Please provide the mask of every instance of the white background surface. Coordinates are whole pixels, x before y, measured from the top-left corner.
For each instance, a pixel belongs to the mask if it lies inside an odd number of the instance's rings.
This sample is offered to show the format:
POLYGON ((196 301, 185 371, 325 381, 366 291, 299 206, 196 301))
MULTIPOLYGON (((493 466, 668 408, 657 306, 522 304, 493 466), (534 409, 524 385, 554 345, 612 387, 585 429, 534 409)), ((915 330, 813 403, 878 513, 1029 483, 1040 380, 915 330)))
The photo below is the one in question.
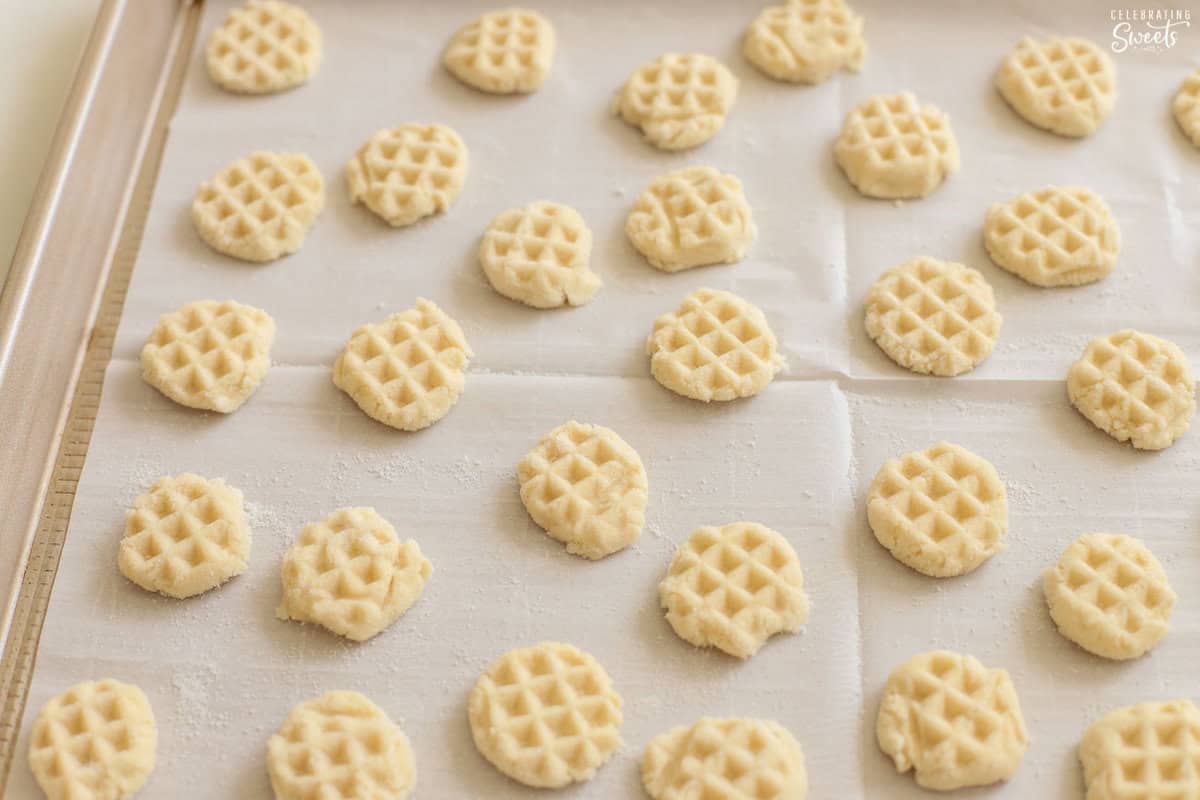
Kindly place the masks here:
POLYGON ((0 0, 0 43, 5 54, 5 78, 0 83, 0 186, 5 188, 0 194, 0 280, 2 284, 45 157, 48 153, 60 110, 69 90, 78 58, 89 33, 100 0, 0 0))
MULTIPOLYGON (((1200 433, 1159 454, 1137 453, 1110 440, 1068 407, 1061 378, 1090 337, 1131 325, 1170 337, 1199 359, 1196 216, 1199 155, 1174 127, 1168 105, 1200 36, 1186 31, 1175 51, 1118 55, 1120 99, 1112 119, 1089 141, 1064 141, 1016 119, 989 84, 997 63, 1023 33, 1074 32, 1109 42, 1108 8, 1027 2, 952 16, 861 1, 871 50, 865 70, 808 89, 769 82, 739 57, 739 35, 758 3, 700 5, 688 16, 641 7, 543 5, 559 31, 559 55, 547 86, 529 98, 488 98, 456 83, 437 63, 445 37, 484 6, 466 2, 424 7, 368 1, 309 3, 325 32, 326 62, 311 86, 274 98, 232 98, 209 85, 197 55, 171 135, 47 622, 24 729, 44 700, 78 680, 111 675, 143 686, 160 720, 160 760, 146 797, 268 798, 264 743, 294 704, 333 687, 364 690, 410 733, 420 772, 417 798, 537 797, 500 776, 472 748, 464 697, 477 676, 503 650, 550 638, 574 642, 606 664, 626 702, 625 749, 591 781, 563 797, 638 797, 637 756, 653 734, 704 714, 773 716, 792 730, 806 749, 814 798, 923 797, 909 776, 898 776, 873 743, 874 712, 886 673, 911 654, 938 646, 966 651, 1012 672, 1032 735, 1031 748, 1013 782, 963 797, 1081 797, 1074 747, 1085 725, 1110 706, 1200 693, 1195 665, 1200 649, 1200 433), (746 664, 683 644, 660 616, 654 591, 674 549, 697 525, 757 519, 787 535, 803 561, 813 612, 804 634, 775 639, 746 664), (342 504, 373 505, 423 548, 436 570, 420 603, 374 641, 352 646, 318 629, 274 620, 280 556, 304 523, 342 504), (1008 485, 1012 520, 1007 550, 966 578, 936 582, 895 563, 872 539, 861 497, 880 463, 945 437, 991 459, 1008 485), (628 550, 596 564, 571 557, 530 523, 517 498, 514 465, 545 431, 572 417, 614 427, 643 455, 651 485, 647 532, 628 550), (246 493, 256 537, 250 570, 221 590, 183 603, 148 595, 121 578, 114 563, 125 507, 159 475, 188 470, 226 478, 246 493), (1040 574, 1077 535, 1100 529, 1141 535, 1163 561, 1180 594, 1172 633, 1152 655, 1129 665, 1099 662, 1057 635, 1039 597, 1040 574), (882 270, 923 252, 977 266, 994 285, 1005 322, 997 352, 974 373, 952 380, 921 380, 888 362, 861 332, 861 295, 882 270), (329 382, 329 367, 353 327, 409 306, 417 295, 433 298, 461 322, 476 352, 462 402, 434 428, 412 436, 374 424, 329 382), (672 395, 649 379, 642 344, 654 317, 703 284, 731 289, 763 307, 780 338, 791 368, 759 398, 709 408, 672 395), (272 371, 255 397, 229 418, 175 407, 139 380, 135 356, 158 314, 209 295, 263 306, 280 324, 272 371), (230 160, 259 147, 308 151, 327 176, 328 204, 301 253, 267 266, 244 265, 207 250, 192 231, 187 210, 196 185, 230 160), (1098 286, 1059 291, 1035 290, 989 264, 979 239, 986 205, 1051 182, 1086 182, 1106 196, 1121 222, 1126 247, 1116 273, 1098 286), (646 265, 621 235, 633 196, 656 174, 691 163, 713 164, 742 177, 761 232, 744 263, 664 276, 646 265), (869 94, 906 88, 949 112, 963 152, 963 170, 928 200, 898 205, 859 198, 832 163, 831 146, 845 111, 869 94), (596 233, 593 265, 607 284, 588 307, 555 313, 529 310, 492 293, 474 261, 479 233, 498 211, 544 197, 574 205, 596 233), (437 120, 456 127, 472 151, 467 187, 449 215, 395 231, 347 201, 340 167, 373 130, 407 120, 437 120), (706 51, 724 59, 743 82, 726 130, 701 149, 677 156, 654 151, 606 111, 610 93, 636 65, 669 49, 706 51)), ((7 797, 33 797, 31 774, 17 762, 7 797)), ((227 3, 206 8, 204 36, 227 3)))

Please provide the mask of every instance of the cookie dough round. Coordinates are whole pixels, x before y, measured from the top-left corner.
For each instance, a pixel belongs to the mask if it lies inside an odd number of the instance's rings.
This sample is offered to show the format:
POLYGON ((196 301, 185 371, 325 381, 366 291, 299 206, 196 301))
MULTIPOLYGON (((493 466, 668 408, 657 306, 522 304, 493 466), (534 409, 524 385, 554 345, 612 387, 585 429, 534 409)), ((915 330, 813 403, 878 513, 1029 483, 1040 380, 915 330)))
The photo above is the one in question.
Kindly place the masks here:
POLYGON ((705 402, 726 401, 752 396, 762 391, 783 367, 785 359, 778 353, 776 339, 762 311, 742 298, 725 291, 703 288, 686 295, 678 310, 659 316, 646 345, 653 377, 663 386, 685 397, 705 402))
POLYGON ((995 79, 996 88, 1012 108, 1032 125, 1066 137, 1085 137, 1093 134, 1111 112, 1116 100, 1116 72, 1114 63, 1104 49, 1089 40, 1076 37, 1052 37, 1041 43, 1026 36, 1002 62, 995 79))
POLYGON ((877 539, 897 560, 920 573, 934 577, 952 577, 969 573, 1003 548, 1003 539, 1008 529, 1008 507, 1005 487, 994 467, 986 460, 957 445, 939 441, 925 450, 912 452, 886 462, 875 476, 868 493, 867 504, 868 521, 877 539))
POLYGON ((257 151, 228 165, 198 188, 192 207, 192 223, 203 241, 216 251, 246 261, 258 263, 269 262, 298 251, 324 206, 324 180, 316 165, 304 154, 257 151))
POLYGON ((1178 699, 1166 702, 1147 702, 1115 709, 1089 726, 1082 738, 1079 749, 1088 800, 1162 800, 1200 797, 1200 768, 1196 767, 1197 744, 1200 740, 1200 710, 1188 699, 1178 699))
POLYGON ((542 788, 559 788, 591 779, 598 768, 611 758, 621 743, 622 701, 606 671, 592 656, 566 643, 544 642, 534 646, 509 651, 492 664, 472 688, 468 700, 468 718, 474 741, 480 753, 501 772, 526 786, 542 788))
POLYGON ((391 427, 407 431, 421 430, 443 418, 457 402, 465 387, 465 369, 473 354, 458 323, 429 300, 419 297, 415 307, 392 315, 378 323, 367 324, 355 330, 333 369, 333 383, 349 395, 368 416, 391 427))
POLYGON ((972 656, 946 651, 935 651, 917 655, 897 668, 887 680, 877 720, 876 733, 880 749, 891 758, 900 774, 913 770, 916 781, 923 788, 944 791, 973 786, 983 786, 1011 778, 1019 766, 1028 744, 1028 735, 1015 689, 1006 670, 987 668, 972 656))
POLYGON ((800 562, 790 543, 777 532, 756 522, 737 522, 718 527, 710 526, 698 528, 676 553, 663 580, 659 583, 659 598, 669 624, 682 639, 698 647, 715 647, 742 660, 756 653, 768 639, 778 633, 798 631, 808 619, 809 605, 804 589, 800 562))
POLYGON ((823 82, 839 69, 861 70, 865 59, 867 47, 863 37, 863 19, 843 0, 792 0, 786 4, 766 7, 750 25, 743 40, 743 53, 747 60, 767 76, 783 81, 810 84, 823 82))
POLYGON ((352 204, 361 203, 394 228, 410 225, 428 216, 447 211, 461 192, 467 176, 469 159, 466 145, 455 131, 444 125, 409 122, 394 128, 377 131, 356 153, 346 166, 347 183, 352 204))
POLYGON ((232 92, 246 94, 267 94, 283 91, 306 83, 317 72, 322 56, 322 38, 320 29, 302 8, 277 0, 250 0, 245 5, 232 9, 223 22, 209 37, 206 49, 206 66, 211 79, 220 87, 232 92))
POLYGON ((646 472, 638 453, 616 433, 606 427, 570 421, 552 430, 517 464, 521 500, 533 520, 553 538, 564 543, 568 552, 591 559, 599 559, 621 550, 638 538, 643 528, 648 489, 646 472))
POLYGON ((30 737, 29 764, 36 781, 49 800, 124 800, 133 796, 144 786, 155 766, 158 735, 155 718, 147 697, 139 687, 110 679, 76 684, 44 705, 34 722, 30 737))
POLYGON ((940 261, 929 257, 918 257, 885 272, 869 290, 865 306, 865 328, 871 339, 896 363, 917 373, 948 377, 972 370, 992 353, 1002 324, 1002 317, 996 309, 993 289, 980 272, 957 263, 940 261))
POLYGON ((335 633, 355 641, 364 641, 378 634, 406 612, 419 598, 433 569, 414 540, 400 541, 393 527, 371 507, 338 508, 322 520, 308 524, 284 557, 282 568, 283 599, 276 613, 279 618, 316 623, 335 633))
POLYGON ((331 691, 294 707, 280 729, 268 740, 267 767, 274 796, 279 800, 310 800, 339 797, 387 800, 406 800, 416 784, 417 774, 414 756, 407 736, 382 710, 362 694, 352 691, 331 691))
POLYGON ((536 11, 522 8, 510 8, 484 14, 455 33, 443 53, 443 63, 449 72, 464 83, 482 91, 495 94, 529 93, 537 90, 544 82, 551 68, 555 52, 555 31, 550 22, 536 11))
POLYGON ((1200 69, 1187 76, 1181 85, 1174 99, 1172 108, 1176 120, 1181 130, 1196 146, 1200 147, 1200 69))
POLYGON ((722 63, 707 55, 667 53, 655 60, 642 65, 629 78, 619 91, 613 103, 614 112, 627 123, 641 129, 647 141, 662 150, 684 150, 703 144, 719 132, 736 98, 739 82, 722 63))
POLYGON ((1120 230, 1110 208, 1099 195, 1086 188, 1049 186, 991 206, 987 212, 984 224, 984 244, 994 263, 1034 285, 1044 287, 1076 286, 1094 282, 1106 277, 1116 264, 1121 244, 1120 230))
POLYGON ((920 198, 929 194, 960 167, 959 149, 947 115, 933 105, 921 106, 911 92, 872 96, 847 115, 834 149, 835 159, 853 185, 865 196, 886 199, 903 199, 920 198))
POLYGON ((805 800, 809 791, 804 755, 800 744, 786 728, 771 720, 747 718, 705 718, 691 724, 673 728, 653 738, 644 751, 641 767, 643 785, 653 800, 692 800, 697 797, 718 800, 757 800, 768 797, 772 800, 805 800))
POLYGON ((1196 408, 1196 388, 1190 364, 1183 352, 1170 341, 1131 329, 1126 329, 1107 336, 1098 337, 1089 343, 1082 357, 1071 366, 1067 378, 1068 396, 1077 410, 1097 427, 1121 442, 1129 441, 1136 449, 1158 450, 1166 448, 1186 432, 1196 408))
POLYGON ((175 311, 162 315, 141 351, 140 364, 144 380, 176 403, 192 408, 228 413, 235 411, 257 390, 270 365, 270 351, 275 335, 275 322, 264 310, 232 301, 201 300, 187 304, 175 311))
POLYGON ((1124 660, 1140 657, 1154 647, 1169 631, 1169 620, 1177 598, 1160 563, 1140 540, 1127 535, 1096 533, 1082 536, 1069 546, 1056 566, 1045 573, 1043 587, 1050 614, 1061 634, 1089 652, 1109 659, 1124 660))
POLYGON ((690 167, 659 176, 639 195, 626 221, 626 234, 632 244, 655 268, 671 273, 704 265, 739 262, 755 238, 757 230, 740 181, 734 176, 709 167, 690 167))
POLYGON ((582 305, 591 300, 603 283, 591 269, 592 233, 579 213, 568 206, 547 201, 538 201, 522 208, 513 208, 499 214, 485 230, 479 252, 480 263, 490 284, 501 295, 539 309, 582 305))
POLYGON ((123 575, 143 589, 176 598, 190 597, 215 588, 245 570, 251 550, 251 533, 244 510, 242 493, 219 479, 209 480, 190 472, 174 477, 164 477, 155 482, 149 491, 137 497, 127 515, 124 534, 119 547, 118 565, 123 575))

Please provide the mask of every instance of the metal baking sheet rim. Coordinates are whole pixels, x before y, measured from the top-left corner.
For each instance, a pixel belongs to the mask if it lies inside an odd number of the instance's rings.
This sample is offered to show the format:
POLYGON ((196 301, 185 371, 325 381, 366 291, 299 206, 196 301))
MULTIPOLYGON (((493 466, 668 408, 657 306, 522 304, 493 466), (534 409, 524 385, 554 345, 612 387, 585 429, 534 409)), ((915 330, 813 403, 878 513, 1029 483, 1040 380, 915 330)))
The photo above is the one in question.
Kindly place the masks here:
POLYGON ((170 120, 178 97, 199 17, 198 0, 143 4, 120 0, 103 0, 65 105, 5 282, 0 294, 0 452, 16 455, 0 460, 0 517, 9 523, 0 544, 0 793, 7 782, 42 626, 74 500, 74 491, 87 453, 105 371, 108 364, 170 120))

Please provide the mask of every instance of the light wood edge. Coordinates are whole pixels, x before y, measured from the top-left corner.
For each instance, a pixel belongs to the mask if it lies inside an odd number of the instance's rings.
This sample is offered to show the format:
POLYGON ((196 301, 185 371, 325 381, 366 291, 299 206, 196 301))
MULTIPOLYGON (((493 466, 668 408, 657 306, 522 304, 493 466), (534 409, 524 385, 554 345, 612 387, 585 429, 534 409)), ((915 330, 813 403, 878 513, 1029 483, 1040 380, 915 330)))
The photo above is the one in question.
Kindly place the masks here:
MULTIPOLYGON (((4 791, 12 765, 41 633, 79 481, 100 402, 103 380, 108 365, 158 172, 170 120, 176 108, 198 24, 200 4, 194 0, 179 0, 178 15, 163 68, 139 143, 140 163, 130 182, 110 255, 111 265, 98 305, 59 446, 45 489, 45 500, 26 556, 24 572, 9 619, 0 662, 0 795, 4 791)), ((93 87, 97 76, 87 74, 87 69, 103 69, 103 61, 92 57, 96 51, 109 48, 123 17, 123 0, 104 0, 70 100, 59 128, 71 126, 78 135, 81 109, 75 104, 90 105, 92 88, 76 97, 80 85, 93 87)), ((52 155, 38 193, 61 190, 62 175, 52 174, 70 167, 70 158, 57 153, 52 155)), ((70 137, 57 144, 65 147, 70 137)))

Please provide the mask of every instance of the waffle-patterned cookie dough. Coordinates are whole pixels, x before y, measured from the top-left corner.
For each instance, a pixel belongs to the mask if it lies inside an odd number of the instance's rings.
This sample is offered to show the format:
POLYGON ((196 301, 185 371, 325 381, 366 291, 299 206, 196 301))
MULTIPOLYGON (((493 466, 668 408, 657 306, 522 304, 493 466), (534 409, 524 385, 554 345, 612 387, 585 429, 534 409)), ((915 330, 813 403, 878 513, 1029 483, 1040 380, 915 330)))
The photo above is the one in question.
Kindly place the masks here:
POLYGON ((1051 616, 1061 634, 1093 654, 1116 660, 1137 658, 1150 650, 1167 634, 1176 596, 1160 563, 1139 539, 1127 535, 1095 533, 1082 536, 1068 547, 1055 567, 1045 573, 1043 587, 1051 616))
POLYGON ((407 431, 423 429, 443 418, 458 400, 465 385, 464 371, 473 353, 459 325, 431 301, 419 297, 415 307, 392 315, 380 322, 364 325, 354 331, 346 347, 334 364, 333 383, 348 394, 368 416, 394 428, 407 431))
POLYGON ((896 199, 920 198, 929 194, 961 166, 957 142, 946 114, 932 105, 921 106, 913 93, 902 92, 897 94, 872 96, 847 115, 835 147, 835 159, 853 185, 864 195, 875 198, 896 199))
POLYGON ((731 718, 706 718, 687 725, 673 728, 653 738, 644 751, 641 767, 643 785, 653 800, 693 800, 700 797, 718 800, 803 800, 807 797, 808 783, 804 755, 800 745, 789 731, 775 721, 761 719, 731 718))
POLYGON ((371 507, 339 508, 322 520, 306 525, 295 543, 285 556, 282 567, 283 600, 277 611, 279 618, 319 624, 333 632, 355 641, 364 641, 378 634, 408 610, 421 595, 433 568, 414 540, 400 541, 393 527, 371 507))
POLYGON ((982 786, 1009 779, 1018 769, 1028 743, 1028 735, 1015 689, 1006 670, 987 668, 972 656, 946 651, 934 651, 917 655, 897 668, 887 680, 877 720, 876 733, 880 749, 891 758, 900 774, 913 770, 917 784, 925 788, 944 791, 971 786, 982 786))
POLYGON ((886 462, 875 476, 868 493, 867 506, 868 521, 877 539, 898 561, 930 577, 953 577, 971 572, 1002 548, 1008 525, 1007 492, 995 469, 988 461, 959 446, 946 442, 939 442, 924 450, 911 452, 886 462))
POLYGON ((1200 710, 1188 699, 1178 699, 1166 702, 1147 702, 1115 709, 1091 725, 1084 734, 1078 750, 1083 767, 1087 800, 1193 800, 1200 797, 1200 710))
POLYGON ((185 598, 213 589, 245 570, 251 549, 251 533, 244 510, 242 493, 219 479, 209 480, 189 472, 175 477, 164 477, 155 482, 149 491, 137 497, 127 515, 124 534, 119 547, 118 565, 123 575, 144 589, 177 598, 185 598))
POLYGON ((616 433, 606 427, 570 421, 552 430, 518 464, 518 477, 522 502, 533 520, 552 537, 566 545, 568 552, 592 559, 602 558, 624 548, 639 536, 643 528, 648 488, 646 473, 638 453, 616 433))
POLYGON ((1093 424, 1121 442, 1129 441, 1135 448, 1153 450, 1165 449, 1186 432, 1196 408, 1196 388, 1190 364, 1182 351, 1174 344, 1162 338, 1126 328, 1111 335, 1098 337, 1089 343, 1082 357, 1071 366, 1067 378, 1068 395, 1073 405, 1093 424))
POLYGON ((227 166, 199 187, 192 206, 193 224, 201 238, 217 252, 250 262, 268 262, 298 251, 324 205, 324 180, 315 164, 305 154, 258 151, 227 166))
POLYGON ((432 214, 445 212, 457 198, 466 180, 469 159, 466 145, 455 131, 444 125, 409 122, 392 129, 379 130, 361 147, 347 164, 346 173, 351 202, 363 204, 393 227, 406 226, 432 214))
POLYGON ((414 756, 407 736, 367 697, 355 691, 331 691, 294 707, 279 730, 268 741, 267 768, 276 800, 315 800, 329 798, 360 798, 364 800, 405 800, 416 785, 417 773, 414 756))
POLYGON ((1172 107, 1175 119, 1181 129, 1194 145, 1200 147, 1200 69, 1187 76, 1181 85, 1174 99, 1172 107))
POLYGON ((537 90, 544 82, 552 66, 555 50, 555 31, 549 21, 536 11, 522 8, 510 8, 484 14, 462 28, 452 37, 443 54, 443 64, 459 80, 482 91, 497 94, 529 93, 537 90))
POLYGON ((582 305, 590 301, 603 282, 591 269, 592 233, 579 213, 569 206, 547 201, 538 201, 527 206, 504 211, 491 221, 483 236, 479 256, 482 268, 492 287, 503 296, 540 309, 582 305))
POLYGON ((1116 78, 1114 62, 1103 49, 1087 39, 1072 37, 1053 37, 1041 43, 1026 36, 1002 62, 995 79, 996 88, 1015 111, 1033 125, 1065 137, 1085 137, 1093 133, 1112 111, 1116 98, 1116 78))
POLYGON ((622 701, 606 671, 592 656, 568 644, 544 642, 535 646, 508 651, 491 665, 474 686, 468 698, 468 718, 474 741, 481 754, 503 774, 529 787, 558 788, 591 779, 598 768, 612 756, 621 743, 622 701))
POLYGON ((121 800, 132 797, 146 783, 156 764, 157 728, 150 702, 139 687, 109 679, 76 684, 44 705, 34 722, 30 737, 29 764, 36 781, 49 800, 121 800))
POLYGON ((144 380, 172 400, 187 407, 230 413, 240 407, 258 388, 270 365, 270 351, 275 335, 275 322, 264 310, 232 301, 201 300, 190 303, 172 312, 162 315, 141 351, 140 362, 144 380))
POLYGON ((742 259, 757 233, 750 206, 736 177, 709 167, 690 167, 662 175, 654 179, 638 197, 626 221, 625 229, 630 242, 655 267, 666 272, 675 272, 699 266, 720 263, 734 263, 742 259))
POLYGON ((232 9, 224 21, 209 37, 206 50, 206 62, 209 75, 216 84, 229 91, 246 94, 267 94, 286 90, 306 83, 317 72, 322 56, 322 38, 320 29, 302 8, 277 0, 250 0, 245 5, 232 9))
POLYGON ((1109 207, 1100 196, 1086 188, 1049 186, 991 206, 984 217, 984 244, 994 263, 1034 285, 1045 287, 1076 286, 1100 280, 1109 274, 1116 264, 1121 244, 1120 230, 1109 207))
POLYGON ((616 95, 613 106, 615 113, 628 123, 641 129, 647 141, 663 150, 683 150, 703 144, 719 132, 736 98, 739 82, 722 63, 707 55, 667 53, 655 60, 642 65, 631 75, 616 95))
POLYGON ((676 553, 659 588, 659 598, 669 624, 682 639, 698 647, 715 647, 742 660, 756 653, 770 637, 782 632, 797 632, 807 620, 809 609, 800 562, 790 543, 777 532, 757 522, 737 522, 718 527, 708 526, 697 529, 676 553))
POLYGON ((743 53, 747 60, 765 74, 778 80, 810 84, 821 83, 839 69, 861 70, 868 50, 863 35, 863 18, 854 12, 844 0, 790 0, 787 4, 767 7, 750 25, 743 41, 743 53))
POLYGON ((784 366, 783 357, 778 353, 776 339, 760 309, 739 297, 725 291, 703 288, 686 295, 678 310, 662 315, 656 320, 647 343, 652 375, 661 385, 683 396, 706 402, 731 400, 751 396, 761 392, 784 366))
POLYGON ((1002 317, 996 309, 993 289, 979 271, 954 262, 946 262, 927 257, 918 257, 885 272, 869 290, 865 306, 865 327, 868 334, 890 359, 916 373, 950 377, 969 371, 988 357, 994 348, 1002 323, 1002 317))

